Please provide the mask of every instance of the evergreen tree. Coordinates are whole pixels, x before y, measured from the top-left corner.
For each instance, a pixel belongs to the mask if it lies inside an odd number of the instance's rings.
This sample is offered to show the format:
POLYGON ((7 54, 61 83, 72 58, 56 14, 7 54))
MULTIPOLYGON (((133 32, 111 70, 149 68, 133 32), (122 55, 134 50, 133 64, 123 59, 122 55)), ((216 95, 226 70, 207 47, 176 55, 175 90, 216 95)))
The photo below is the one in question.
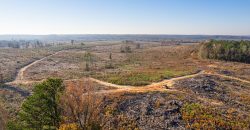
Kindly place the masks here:
POLYGON ((62 81, 61 79, 57 79, 49 78, 49 79, 40 84, 39 84, 35 86, 33 95, 27 98, 27 99, 22 105, 21 109, 19 113, 19 118, 23 127, 24 126, 25 129, 32 129, 30 130, 36 129, 40 130, 41 129, 55 129, 59 128, 61 117, 60 119, 61 111, 61 110, 59 106, 59 98, 64 89, 64 86, 62 85, 62 81))

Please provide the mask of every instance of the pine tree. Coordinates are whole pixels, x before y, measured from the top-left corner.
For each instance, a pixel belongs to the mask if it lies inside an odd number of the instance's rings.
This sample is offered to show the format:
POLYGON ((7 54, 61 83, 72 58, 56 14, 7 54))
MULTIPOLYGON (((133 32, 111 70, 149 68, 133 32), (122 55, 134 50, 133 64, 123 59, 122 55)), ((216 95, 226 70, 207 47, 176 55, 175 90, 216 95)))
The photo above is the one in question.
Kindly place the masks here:
POLYGON ((22 125, 27 129, 55 129, 59 128, 61 117, 60 119, 61 111, 61 110, 58 104, 59 104, 59 98, 64 89, 64 87, 62 84, 62 80, 60 79, 56 79, 50 78, 42 83, 35 86, 34 92, 32 96, 28 97, 26 101, 22 104, 21 110, 19 113, 19 118, 20 120, 22 125))

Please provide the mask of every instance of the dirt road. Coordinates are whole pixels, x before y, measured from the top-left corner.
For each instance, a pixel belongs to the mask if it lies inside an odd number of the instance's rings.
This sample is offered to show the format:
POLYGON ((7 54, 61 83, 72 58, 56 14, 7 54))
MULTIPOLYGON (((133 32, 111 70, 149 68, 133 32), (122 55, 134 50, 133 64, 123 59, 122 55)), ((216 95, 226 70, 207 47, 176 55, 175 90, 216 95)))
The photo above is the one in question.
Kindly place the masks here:
POLYGON ((27 84, 32 82, 34 81, 29 81, 25 80, 24 74, 27 69, 36 64, 48 58, 58 54, 59 53, 63 52, 61 51, 59 51, 55 53, 45 57, 41 59, 35 61, 31 63, 26 66, 25 66, 19 70, 14 81, 6 83, 8 85, 14 85, 22 83, 27 84))
POLYGON ((92 78, 90 78, 90 80, 95 82, 104 86, 114 87, 118 89, 110 90, 103 90, 95 93, 102 94, 112 93, 121 92, 140 92, 157 91, 178 91, 173 88, 175 81, 184 79, 191 78, 195 77, 201 74, 205 74, 205 71, 204 71, 197 72, 199 73, 183 76, 170 79, 167 79, 160 82, 153 83, 149 85, 145 86, 139 86, 141 87, 135 86, 130 86, 120 85, 114 84, 99 80, 92 78))
MULTIPOLYGON (((214 75, 234 80, 237 80, 241 82, 248 83, 250 84, 250 81, 245 80, 235 77, 223 75, 215 73, 207 72, 203 70, 204 71, 200 71, 195 74, 188 75, 174 78, 170 79, 168 79, 145 86, 140 86, 142 87, 135 86, 119 85, 110 83, 96 79, 92 78, 89 78, 90 80, 95 82, 104 86, 117 88, 118 89, 108 90, 104 90, 96 92, 97 93, 103 94, 107 93, 124 92, 137 92, 156 91, 178 91, 173 88, 173 86, 176 81, 184 79, 196 77, 196 76, 204 74, 210 75, 214 75)), ((26 84, 37 82, 38 81, 31 81, 25 80, 25 76, 24 75, 25 71, 31 67, 32 66, 48 58, 58 54, 59 53, 63 51, 60 51, 53 54, 43 58, 35 61, 28 65, 24 67, 19 70, 17 75, 14 81, 5 84, 11 85, 26 84)))

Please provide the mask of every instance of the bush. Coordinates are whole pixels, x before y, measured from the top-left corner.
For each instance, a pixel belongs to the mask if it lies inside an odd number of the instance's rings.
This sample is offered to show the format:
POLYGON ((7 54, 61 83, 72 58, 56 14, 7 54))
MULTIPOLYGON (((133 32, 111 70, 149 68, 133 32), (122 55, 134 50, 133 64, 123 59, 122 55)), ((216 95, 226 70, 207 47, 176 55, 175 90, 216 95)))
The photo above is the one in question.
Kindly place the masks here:
POLYGON ((80 130, 80 129, 76 123, 72 123, 70 124, 64 124, 60 125, 59 130, 80 130))
POLYGON ((12 122, 14 121, 9 121, 7 125, 7 129, 10 130, 18 130, 22 129, 21 126, 20 126, 16 123, 12 122))
POLYGON ((130 46, 126 46, 124 47, 125 48, 121 47, 121 53, 132 53, 132 50, 130 46))
POLYGON ((186 124, 187 129, 247 129, 250 127, 249 124, 249 116, 248 118, 244 117, 238 117, 232 114, 228 113, 222 112, 219 110, 213 108, 209 108, 209 106, 204 107, 204 106, 201 105, 196 103, 191 103, 193 104, 185 104, 181 110, 183 120, 187 123, 186 124))

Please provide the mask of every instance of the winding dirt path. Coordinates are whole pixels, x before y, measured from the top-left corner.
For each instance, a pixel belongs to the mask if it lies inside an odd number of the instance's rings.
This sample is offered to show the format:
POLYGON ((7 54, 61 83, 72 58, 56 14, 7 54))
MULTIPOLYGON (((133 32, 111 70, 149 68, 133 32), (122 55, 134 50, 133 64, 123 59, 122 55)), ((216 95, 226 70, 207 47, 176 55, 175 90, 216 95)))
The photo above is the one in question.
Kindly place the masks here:
MULTIPOLYGON (((231 76, 224 75, 216 73, 203 70, 193 74, 187 75, 174 78, 168 79, 158 82, 153 83, 145 86, 143 86, 137 87, 139 86, 119 85, 110 83, 96 79, 92 78, 89 78, 89 80, 97 83, 104 86, 109 87, 115 88, 117 89, 103 90, 92 92, 92 94, 103 95, 107 95, 127 92, 132 93, 156 92, 179 92, 183 93, 183 91, 175 89, 174 86, 175 82, 181 80, 191 78, 204 74, 217 76, 228 79, 240 81, 241 82, 250 84, 250 81, 231 76)), ((14 81, 5 84, 7 84, 8 85, 1 89, 4 89, 16 92, 22 94, 20 95, 26 97, 30 95, 30 92, 29 92, 18 87, 17 86, 17 85, 22 84, 28 84, 36 82, 42 82, 40 81, 30 81, 26 80, 24 75, 25 71, 34 65, 48 58, 58 54, 59 53, 63 51, 59 51, 55 53, 35 61, 24 67, 19 70, 17 75, 14 81)), ((223 103, 219 101, 201 97, 197 96, 199 97, 196 98, 206 103, 208 103, 214 105, 219 106, 223 105, 223 103)), ((69 81, 73 81, 73 79, 71 80, 66 80, 69 81)))
POLYGON ((120 89, 129 88, 133 87, 134 86, 123 85, 119 85, 110 83, 96 79, 92 78, 89 78, 90 80, 104 86, 112 87, 120 89))
POLYGON ((195 74, 188 75, 174 78, 164 80, 160 82, 153 83, 149 85, 145 86, 139 86, 141 87, 136 86, 132 86, 120 85, 110 83, 96 79, 92 78, 89 78, 90 80, 102 85, 110 87, 114 87, 118 89, 104 90, 103 90, 96 92, 94 93, 96 94, 107 94, 123 92, 137 92, 162 91, 166 91, 170 92, 177 91, 179 92, 179 90, 177 90, 173 87, 176 81, 191 78, 193 78, 200 75, 204 74, 208 75, 212 75, 221 77, 242 82, 250 84, 250 81, 249 81, 235 77, 229 76, 224 75, 215 73, 207 72, 203 70, 195 74))
MULTIPOLYGON (((228 76, 220 74, 208 72, 207 72, 203 70, 194 74, 183 76, 178 77, 164 80, 159 82, 153 83, 149 85, 137 87, 139 86, 137 86, 119 85, 110 83, 96 79, 92 78, 88 78, 92 81, 104 86, 118 88, 116 89, 106 90, 102 90, 94 93, 103 94, 107 94, 121 92, 138 92, 157 91, 179 91, 173 88, 173 86, 176 81, 186 79, 195 77, 199 75, 205 74, 209 75, 213 75, 217 76, 234 80, 237 80, 241 82, 248 83, 250 84, 250 81, 244 80, 236 77, 228 76)), ((25 76, 24 75, 25 71, 31 67, 32 66, 48 58, 58 54, 59 53, 63 52, 64 51, 59 51, 55 53, 38 60, 35 61, 24 67, 19 70, 17 75, 14 81, 5 84, 10 85, 27 84, 36 82, 40 82, 38 81, 31 81, 25 80, 25 76)), ((68 80, 66 81, 70 81, 72 80, 68 80)))
POLYGON ((59 53, 63 52, 61 51, 59 51, 55 53, 48 56, 42 58, 31 63, 24 67, 19 70, 14 81, 6 83, 8 85, 24 84, 32 83, 35 81, 31 81, 25 80, 24 73, 27 69, 36 64, 48 58, 58 54, 59 53))
POLYGON ((149 85, 143 86, 137 87, 139 86, 132 86, 120 85, 114 84, 99 80, 93 78, 89 78, 90 80, 95 82, 101 85, 117 88, 117 89, 108 90, 104 90, 96 92, 94 93, 99 94, 107 94, 121 92, 141 92, 158 91, 179 91, 175 89, 174 90, 173 86, 175 83, 175 81, 190 78, 192 78, 202 74, 205 74, 205 71, 201 71, 195 74, 188 75, 164 80, 159 82, 153 83, 149 85))
POLYGON ((234 80, 235 80, 245 83, 250 84, 250 81, 246 80, 236 77, 229 76, 221 74, 215 73, 208 73, 210 72, 207 73, 205 74, 217 76, 229 79, 234 80))
POLYGON ((135 86, 119 85, 110 83, 96 79, 92 78, 89 78, 90 80, 95 82, 101 85, 112 87, 120 89, 129 88, 152 88, 158 86, 156 87, 167 85, 168 87, 172 87, 174 84, 176 80, 180 80, 190 78, 192 78, 202 74, 205 74, 205 71, 199 71, 199 72, 194 74, 182 76, 174 78, 168 79, 158 82, 152 83, 152 84, 140 87, 136 86, 135 86))

